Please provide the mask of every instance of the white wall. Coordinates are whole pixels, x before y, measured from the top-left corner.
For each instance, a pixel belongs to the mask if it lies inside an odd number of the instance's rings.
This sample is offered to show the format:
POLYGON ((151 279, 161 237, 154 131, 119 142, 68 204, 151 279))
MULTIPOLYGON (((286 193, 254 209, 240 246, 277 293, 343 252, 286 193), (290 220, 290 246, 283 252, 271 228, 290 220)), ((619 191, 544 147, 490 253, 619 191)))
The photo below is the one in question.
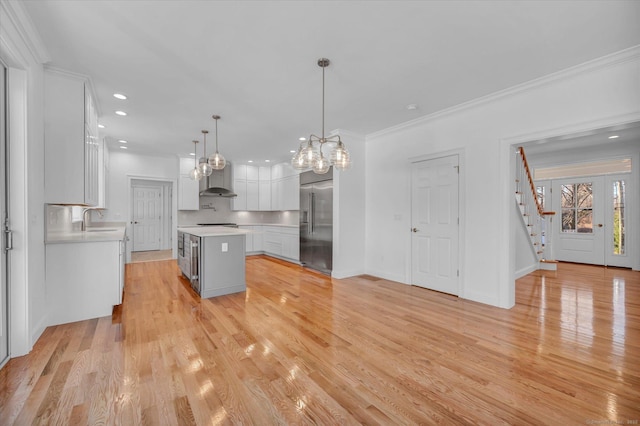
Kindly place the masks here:
POLYGON ((365 248, 366 244, 365 223, 365 177, 366 169, 364 160, 365 156, 365 137, 343 130, 337 131, 349 152, 353 161, 351 169, 343 172, 334 169, 333 176, 334 189, 333 218, 333 264, 332 277, 341 278, 363 274, 365 270, 365 248))
MULTIPOLYGON (((127 152, 123 150, 109 151, 108 189, 106 210, 102 219, 93 214, 92 221, 127 222, 127 236, 132 236, 131 222, 131 181, 137 179, 143 179, 172 182, 171 230, 172 248, 175 254, 177 247, 176 239, 177 219, 177 182, 179 173, 178 164, 175 157, 145 155, 127 152)), ((127 248, 127 261, 130 261, 132 244, 128 243, 127 248)))
POLYGON ((366 165, 366 229, 367 241, 366 264, 367 273, 409 284, 411 280, 410 249, 410 187, 409 158, 457 149, 464 151, 466 162, 465 179, 461 181, 461 192, 466 195, 463 227, 467 230, 461 237, 464 248, 461 270, 461 297, 505 308, 513 306, 515 300, 513 275, 515 266, 510 225, 514 218, 510 171, 510 141, 517 142, 522 135, 552 134, 571 127, 585 128, 592 123, 614 122, 629 117, 634 121, 640 114, 640 49, 633 49, 618 56, 614 55, 484 99, 367 136, 366 165))

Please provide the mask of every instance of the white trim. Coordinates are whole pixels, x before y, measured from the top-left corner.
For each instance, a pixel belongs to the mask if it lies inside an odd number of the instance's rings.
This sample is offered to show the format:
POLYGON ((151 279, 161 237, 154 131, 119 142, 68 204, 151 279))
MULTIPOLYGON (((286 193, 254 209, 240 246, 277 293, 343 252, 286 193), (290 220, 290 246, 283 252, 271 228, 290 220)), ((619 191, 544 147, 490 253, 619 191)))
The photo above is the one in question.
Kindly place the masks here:
MULTIPOLYGON (((501 285, 499 307, 512 307, 516 300, 509 306, 511 294, 515 294, 515 254, 513 249, 515 245, 515 224, 511 213, 513 197, 515 191, 514 170, 514 157, 517 146, 524 143, 553 138, 615 126, 623 126, 640 120, 640 112, 613 116, 589 122, 572 123, 562 126, 500 139, 499 144, 499 169, 501 186, 497 189, 500 193, 498 209, 501 221, 506 226, 501 226, 498 232, 499 243, 508 247, 509 259, 498 259, 499 281, 501 285), (508 295, 506 300, 504 295, 508 295)), ((633 180, 636 184, 633 206, 635 217, 630 219, 637 222, 640 215, 640 182, 638 178, 638 167, 633 167, 632 172, 633 180)), ((632 230, 633 240, 630 249, 634 250, 634 263, 633 270, 640 270, 640 255, 635 254, 640 242, 640 226, 632 230)), ((640 157, 637 153, 633 155, 632 163, 638 164, 640 157)))
MULTIPOLYGON (((126 218, 127 235, 132 235, 131 222, 132 214, 133 212, 131 203, 132 197, 132 180, 144 180, 171 183, 172 187, 171 195, 171 227, 170 232, 172 244, 172 257, 175 258, 177 253, 177 226, 178 210, 177 183, 177 179, 173 178, 153 176, 135 175, 131 175, 127 174, 127 220, 126 218)), ((126 262, 131 264, 131 258, 132 244, 126 244, 126 262)))
MULTIPOLYGON (((528 91, 538 87, 546 85, 562 80, 571 78, 584 73, 617 65, 623 63, 635 61, 640 58, 640 44, 632 47, 553 73, 536 79, 471 100, 406 122, 375 132, 366 135, 367 138, 375 138, 404 129, 413 127, 475 107, 491 103, 503 98, 528 91)), ((535 137, 528 140, 534 140, 539 139, 535 137)))
POLYGON ((537 262, 532 265, 530 265, 520 270, 514 272, 515 279, 517 279, 521 278, 538 269, 539 269, 539 263, 537 262))
POLYGON ((7 66, 12 67, 25 67, 45 63, 51 61, 49 54, 39 34, 21 2, 15 1, 0 0, 0 14, 3 18, 0 27, 0 53, 7 62, 7 66))

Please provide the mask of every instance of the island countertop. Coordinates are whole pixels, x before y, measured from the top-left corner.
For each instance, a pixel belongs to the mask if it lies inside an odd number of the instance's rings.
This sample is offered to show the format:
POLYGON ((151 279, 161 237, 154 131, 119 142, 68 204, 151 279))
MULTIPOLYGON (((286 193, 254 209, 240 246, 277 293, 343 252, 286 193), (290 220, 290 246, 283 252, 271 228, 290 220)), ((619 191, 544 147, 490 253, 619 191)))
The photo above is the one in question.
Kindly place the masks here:
POLYGON ((200 237, 228 236, 231 235, 246 235, 252 231, 230 227, 220 226, 187 226, 185 227, 179 227, 178 230, 185 233, 200 237))

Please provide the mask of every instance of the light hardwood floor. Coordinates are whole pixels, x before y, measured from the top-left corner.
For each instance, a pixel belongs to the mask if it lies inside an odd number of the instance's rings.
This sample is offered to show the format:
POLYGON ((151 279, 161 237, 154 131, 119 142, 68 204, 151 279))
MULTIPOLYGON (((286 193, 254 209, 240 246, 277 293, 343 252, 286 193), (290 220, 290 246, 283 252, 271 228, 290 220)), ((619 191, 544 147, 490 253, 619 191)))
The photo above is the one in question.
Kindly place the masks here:
POLYGON ((168 260, 172 259, 173 253, 171 249, 166 250, 159 250, 136 252, 131 252, 131 262, 134 263, 154 261, 163 260, 168 260))
POLYGON ((28 356, 12 359, 0 372, 0 424, 259 424, 508 424, 580 424, 610 421, 626 422, 640 419, 640 272, 561 263, 558 272, 535 272, 517 282, 517 305, 508 311, 413 287, 370 277, 335 280, 257 255, 247 259, 248 292, 200 301, 180 277, 175 261, 128 264, 125 302, 113 316, 48 328, 28 356))

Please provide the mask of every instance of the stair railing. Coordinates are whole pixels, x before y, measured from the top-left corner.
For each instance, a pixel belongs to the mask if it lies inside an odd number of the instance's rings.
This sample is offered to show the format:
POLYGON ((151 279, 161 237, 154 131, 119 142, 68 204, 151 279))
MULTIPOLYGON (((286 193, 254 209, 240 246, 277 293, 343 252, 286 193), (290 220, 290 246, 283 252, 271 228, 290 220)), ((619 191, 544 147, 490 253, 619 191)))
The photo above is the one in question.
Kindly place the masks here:
POLYGON ((551 211, 544 211, 543 205, 541 204, 523 147, 518 147, 516 151, 516 200, 519 206, 524 219, 533 246, 539 261, 551 259, 551 240, 549 237, 551 230, 551 221, 555 212, 551 211))

